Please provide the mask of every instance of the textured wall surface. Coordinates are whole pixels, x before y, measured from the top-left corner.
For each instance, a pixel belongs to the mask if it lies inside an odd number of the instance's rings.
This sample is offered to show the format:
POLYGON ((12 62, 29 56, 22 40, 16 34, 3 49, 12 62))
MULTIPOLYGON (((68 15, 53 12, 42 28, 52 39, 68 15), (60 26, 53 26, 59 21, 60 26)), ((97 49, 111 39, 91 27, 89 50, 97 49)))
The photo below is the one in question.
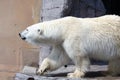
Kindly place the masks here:
POLYGON ((13 74, 17 72, 20 70, 20 66, 24 65, 22 64, 30 63, 30 61, 26 61, 26 60, 33 59, 33 63, 35 61, 37 61, 37 59, 29 58, 33 56, 34 58, 33 54, 33 52, 35 56, 38 56, 37 51, 35 51, 31 48, 34 48, 28 44, 20 39, 18 35, 18 33, 24 29, 29 25, 33 24, 32 13, 32 9, 34 2, 34 0, 28 0, 30 1, 24 0, 0 0, 0 80, 14 80, 11 78, 15 75, 13 74), (22 59, 23 58, 25 59, 22 59), (25 62, 22 62, 23 61, 25 62))

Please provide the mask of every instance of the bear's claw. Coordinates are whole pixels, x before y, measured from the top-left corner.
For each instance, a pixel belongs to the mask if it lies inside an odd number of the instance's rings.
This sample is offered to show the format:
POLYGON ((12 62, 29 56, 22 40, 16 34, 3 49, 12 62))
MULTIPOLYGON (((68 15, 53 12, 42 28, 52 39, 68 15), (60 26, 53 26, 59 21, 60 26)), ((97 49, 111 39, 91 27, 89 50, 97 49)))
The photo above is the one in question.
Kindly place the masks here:
POLYGON ((45 71, 46 73, 48 69, 46 68, 42 69, 38 69, 36 73, 36 75, 44 75, 45 71))
POLYGON ((84 76, 84 72, 75 72, 73 73, 68 73, 67 76, 69 78, 80 78, 84 76))

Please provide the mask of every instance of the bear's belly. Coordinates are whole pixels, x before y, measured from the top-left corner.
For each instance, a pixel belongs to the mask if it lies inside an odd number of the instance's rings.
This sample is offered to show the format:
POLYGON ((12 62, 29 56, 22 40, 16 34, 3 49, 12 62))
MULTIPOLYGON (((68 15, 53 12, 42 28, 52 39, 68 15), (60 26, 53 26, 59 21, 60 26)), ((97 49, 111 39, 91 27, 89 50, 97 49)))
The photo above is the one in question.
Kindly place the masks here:
POLYGON ((90 44, 90 42, 86 44, 84 44, 83 48, 84 48, 89 57, 94 59, 107 61, 111 59, 116 58, 120 56, 119 53, 119 49, 120 48, 116 47, 116 45, 111 42, 112 43, 109 43, 104 41, 102 42, 103 41, 99 42, 101 43, 97 42, 92 41, 90 44))
POLYGON ((90 59, 100 60, 104 61, 108 61, 113 57, 108 55, 102 54, 98 53, 100 54, 96 53, 90 53, 89 56, 90 59))

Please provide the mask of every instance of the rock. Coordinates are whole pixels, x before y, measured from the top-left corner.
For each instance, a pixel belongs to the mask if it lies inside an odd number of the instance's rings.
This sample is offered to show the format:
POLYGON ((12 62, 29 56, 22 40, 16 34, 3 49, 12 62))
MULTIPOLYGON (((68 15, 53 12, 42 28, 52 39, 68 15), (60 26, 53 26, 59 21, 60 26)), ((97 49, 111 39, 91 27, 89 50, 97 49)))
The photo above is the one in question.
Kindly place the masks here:
POLYGON ((55 19, 60 18, 63 16, 63 11, 66 11, 67 10, 69 5, 68 5, 71 1, 72 0, 50 0, 52 1, 47 0, 43 0, 42 2, 43 6, 42 4, 41 17, 41 21, 46 21, 55 19), (69 3, 67 2, 69 1, 69 3))
POLYGON ((87 79, 74 78, 60 77, 51 77, 39 76, 33 75, 29 75, 18 73, 17 73, 15 77, 15 80, 85 80, 87 79))
POLYGON ((30 74, 35 75, 37 70, 37 68, 36 67, 24 66, 23 71, 22 69, 21 73, 26 74, 30 74))
POLYGON ((84 78, 69 78, 65 77, 67 76, 67 73, 72 72, 75 68, 75 66, 71 65, 70 66, 66 67, 68 68, 62 67, 59 69, 55 71, 46 73, 44 76, 40 76, 33 74, 31 74, 33 70, 33 73, 35 73, 36 68, 30 67, 28 66, 24 67, 24 71, 23 72, 25 73, 17 73, 15 76, 15 80, 119 80, 120 77, 109 77, 111 76, 107 77, 101 73, 104 72, 107 70, 107 65, 99 65, 101 66, 97 65, 93 65, 89 67, 92 68, 87 72, 84 78), (30 73, 29 75, 28 73, 29 71, 30 73), (27 75, 26 73, 27 72, 27 75))

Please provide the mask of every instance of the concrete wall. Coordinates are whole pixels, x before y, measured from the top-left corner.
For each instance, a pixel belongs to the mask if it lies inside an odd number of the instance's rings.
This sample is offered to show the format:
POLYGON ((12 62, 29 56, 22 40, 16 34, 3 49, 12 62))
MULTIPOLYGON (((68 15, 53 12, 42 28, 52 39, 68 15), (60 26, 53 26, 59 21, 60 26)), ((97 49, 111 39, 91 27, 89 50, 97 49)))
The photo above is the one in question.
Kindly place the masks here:
MULTIPOLYGON (((37 51, 36 47, 30 45, 23 41, 19 38, 18 33, 24 29, 29 25, 33 24, 33 23, 38 21, 38 18, 37 18, 39 15, 34 11, 36 8, 34 10, 34 7, 36 3, 35 1, 41 1, 39 0, 0 0, 0 80, 10 80, 10 77, 14 75, 14 73, 19 71, 22 68, 20 67, 26 64, 31 62, 30 61, 36 61, 39 59, 37 58, 32 58, 34 60, 31 60, 31 57, 37 57, 38 55, 38 49, 37 51), (34 16, 33 14, 34 12, 34 16), (33 54, 34 52, 34 56, 33 54), (29 58, 30 60, 29 62, 29 58), (37 14, 37 17, 36 16, 37 14)), ((12 78, 11 80, 13 80, 12 78)))

